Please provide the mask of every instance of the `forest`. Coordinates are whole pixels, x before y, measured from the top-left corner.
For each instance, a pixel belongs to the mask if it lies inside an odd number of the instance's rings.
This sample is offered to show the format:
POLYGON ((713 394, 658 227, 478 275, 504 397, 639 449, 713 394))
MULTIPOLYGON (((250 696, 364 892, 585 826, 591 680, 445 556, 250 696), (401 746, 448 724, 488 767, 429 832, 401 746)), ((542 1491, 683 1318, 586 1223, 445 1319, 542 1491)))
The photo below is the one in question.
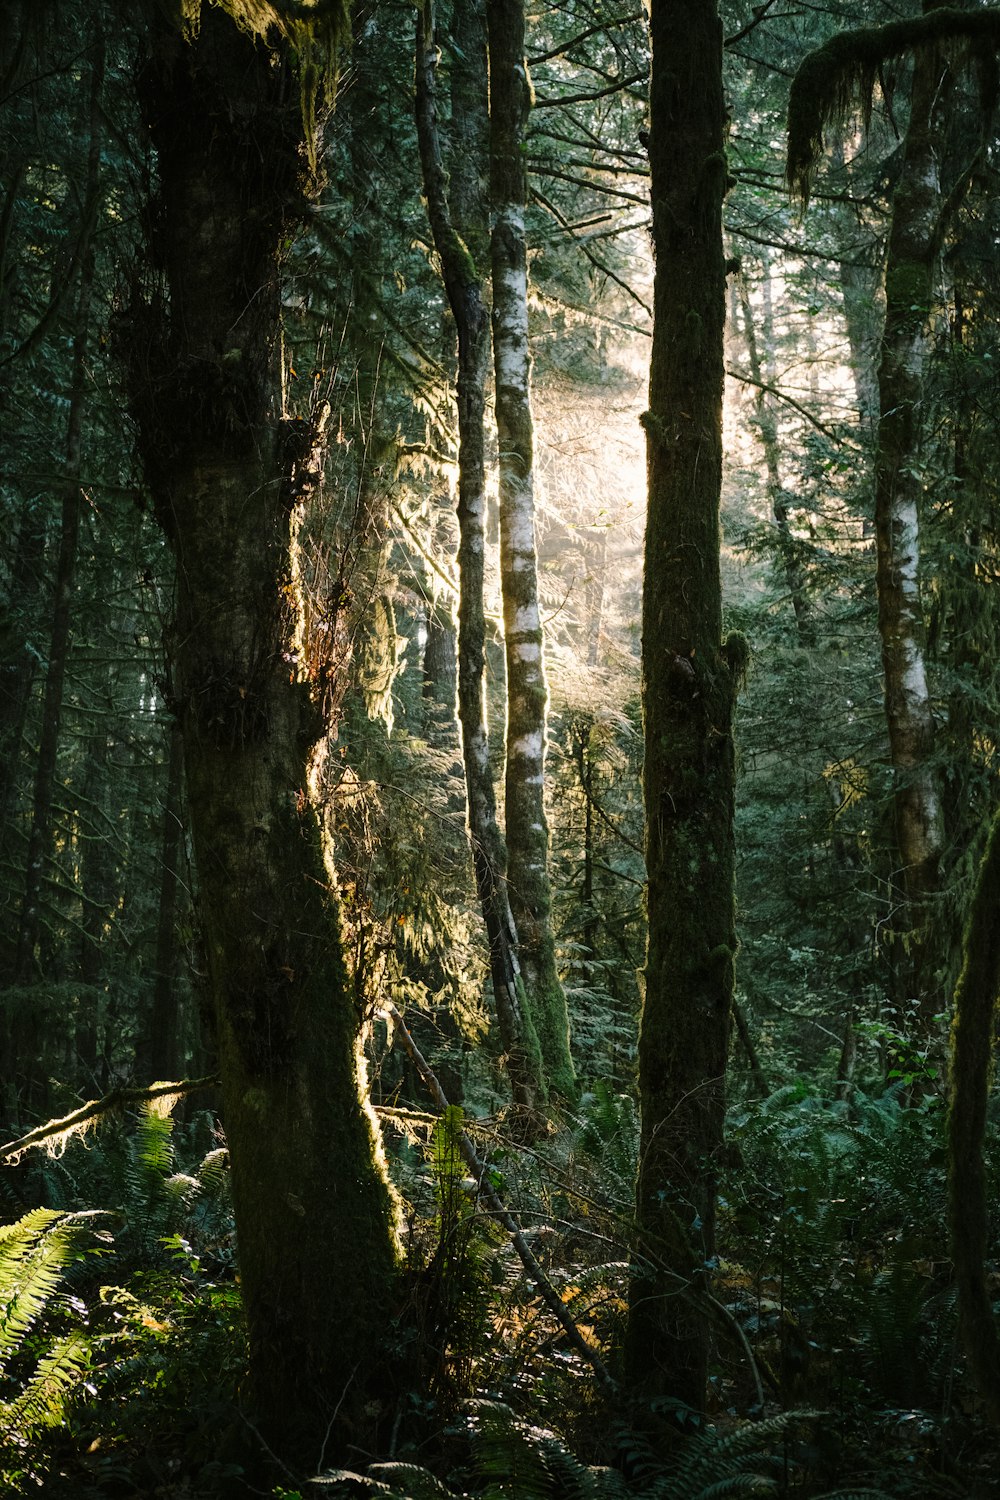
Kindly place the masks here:
POLYGON ((881 1500, 1000 1495, 1000 1111, 991 1096, 1000 931, 1000 9, 959 0, 4 0, 0 7, 0 1268, 0 1494, 68 1500, 359 1497, 435 1500, 881 1500))

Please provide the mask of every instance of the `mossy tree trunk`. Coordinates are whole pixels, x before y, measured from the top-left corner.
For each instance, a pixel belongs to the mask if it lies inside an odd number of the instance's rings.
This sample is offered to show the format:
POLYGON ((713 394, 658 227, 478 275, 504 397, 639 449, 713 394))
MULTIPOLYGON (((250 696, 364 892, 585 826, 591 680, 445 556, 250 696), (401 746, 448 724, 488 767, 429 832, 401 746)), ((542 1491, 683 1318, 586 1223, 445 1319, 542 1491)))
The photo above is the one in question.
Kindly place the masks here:
POLYGON ((933 764, 934 720, 925 664, 923 615, 920 591, 920 519, 923 497, 920 454, 923 383, 931 346, 930 320, 942 222, 942 205, 934 115, 942 79, 942 63, 933 49, 916 53, 901 174, 894 194, 885 273, 886 310, 878 375, 880 411, 875 462, 875 529, 877 560, 878 623, 883 663, 885 704, 892 770, 896 856, 894 878, 900 899, 891 927, 902 936, 893 956, 898 1025, 907 1032, 924 1032, 937 1005, 922 969, 928 935, 927 903, 936 891, 944 834, 941 797, 933 764))
POLYGON ((1000 1340, 985 1266, 989 1249, 989 1207, 984 1160, 984 1146, 1000 976, 1000 816, 995 816, 981 867, 965 935, 963 968, 955 993, 951 1062, 951 1099, 948 1122, 949 1225, 962 1332, 973 1373, 993 1423, 1000 1426, 1000 1340))
MULTIPOLYGON (((138 285, 122 333, 129 359, 130 391, 155 508, 176 558, 176 615, 168 644, 173 705, 180 728, 233 1182, 241 1283, 249 1337, 248 1417, 281 1459, 310 1466, 339 1448, 336 1412, 357 1417, 375 1390, 397 1267, 394 1209, 365 1092, 359 1040, 366 1018, 358 1013, 342 956, 337 906, 318 817, 310 798, 310 771, 324 726, 304 674, 294 553, 296 528, 323 472, 323 421, 286 423, 279 407, 280 256, 302 213, 304 159, 299 91, 282 55, 252 42, 221 10, 206 8, 195 41, 155 28, 141 82, 144 109, 158 157, 161 196, 152 213, 151 265, 144 296, 138 285)), ((324 664, 311 660, 315 686, 323 687, 324 664)))
POLYGON ((505 814, 510 900, 519 941, 518 952, 526 997, 538 1038, 548 1085, 568 1100, 576 1093, 566 1000, 556 965, 548 861, 549 837, 544 802, 547 693, 538 594, 534 515, 533 419, 531 410, 525 226, 526 183, 525 156, 530 93, 524 50, 524 0, 488 0, 490 107, 491 254, 493 302, 493 336, 499 466, 500 548, 507 686, 505 814))
POLYGON ((459 522, 458 698, 475 874, 489 942, 495 1005, 515 1103, 531 1114, 545 1093, 538 1044, 524 1000, 517 956, 517 939, 505 879, 506 851, 497 821, 484 699, 485 619, 483 598, 486 536, 485 441, 485 393, 490 351, 490 332, 483 271, 488 249, 488 229, 480 164, 487 164, 486 63, 484 21, 481 0, 459 0, 453 16, 452 179, 450 196, 437 123, 434 10, 427 0, 418 7, 416 50, 416 113, 424 189, 433 236, 458 336, 459 522))
POLYGON ((638 1243, 632 1280, 625 1352, 628 1382, 645 1396, 670 1395, 698 1409, 704 1406, 709 1340, 707 1319, 697 1305, 715 1252, 716 1164, 722 1141, 734 960, 732 709, 743 650, 738 637, 722 642, 719 523, 725 286, 721 215, 726 177, 721 27, 714 0, 652 0, 650 158, 655 263, 654 328, 646 433, 649 489, 643 597, 643 681, 648 937, 639 1048, 641 1150, 637 1197, 638 1243))

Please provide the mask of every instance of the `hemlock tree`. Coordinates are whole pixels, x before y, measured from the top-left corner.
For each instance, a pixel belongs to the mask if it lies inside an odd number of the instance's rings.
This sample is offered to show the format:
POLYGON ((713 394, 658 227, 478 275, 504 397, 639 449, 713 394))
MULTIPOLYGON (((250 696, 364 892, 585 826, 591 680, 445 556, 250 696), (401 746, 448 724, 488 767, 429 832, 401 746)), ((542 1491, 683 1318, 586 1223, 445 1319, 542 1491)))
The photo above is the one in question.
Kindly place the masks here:
POLYGON ((189 17, 185 30, 154 22, 139 87, 159 170, 159 197, 151 212, 150 263, 138 273, 120 334, 128 362, 130 394, 155 512, 177 559, 177 603, 169 641, 172 707, 179 721, 232 1168, 242 1290, 249 1335, 251 1419, 280 1457, 316 1462, 337 1411, 370 1398, 398 1267, 394 1207, 364 1086, 359 1040, 366 1020, 347 981, 332 874, 310 794, 325 726, 316 700, 338 667, 301 638, 295 543, 300 516, 321 481, 326 411, 318 405, 307 420, 288 421, 281 407, 278 357, 282 253, 306 207, 306 164, 317 140, 312 105, 317 69, 330 69, 334 23, 288 21, 284 7, 236 5, 235 14, 255 18, 256 37, 216 6, 189 17), (304 107, 284 43, 291 31, 298 52, 304 107))
POLYGON ((630 1384, 649 1395, 667 1394, 702 1409, 707 1376, 708 1323, 698 1304, 714 1254, 717 1160, 722 1140, 734 960, 732 711, 746 644, 737 636, 722 642, 719 521, 725 281, 721 215, 726 182, 721 26, 714 0, 653 0, 651 11, 650 167, 655 264, 654 326, 646 432, 649 489, 643 596, 643 687, 648 935, 639 1047, 641 1150, 637 1192, 638 1245, 631 1288, 625 1355, 630 1384))
POLYGON ((488 0, 490 103, 491 254, 493 299, 493 335, 499 463, 500 547, 507 683, 505 811, 509 892, 526 999, 538 1037, 547 1083, 567 1100, 576 1093, 566 1000, 556 966, 548 861, 549 835, 544 803, 547 690, 545 680, 535 544, 533 436, 528 331, 528 285, 525 231, 526 173, 525 129, 530 105, 530 90, 524 53, 524 0, 488 0))

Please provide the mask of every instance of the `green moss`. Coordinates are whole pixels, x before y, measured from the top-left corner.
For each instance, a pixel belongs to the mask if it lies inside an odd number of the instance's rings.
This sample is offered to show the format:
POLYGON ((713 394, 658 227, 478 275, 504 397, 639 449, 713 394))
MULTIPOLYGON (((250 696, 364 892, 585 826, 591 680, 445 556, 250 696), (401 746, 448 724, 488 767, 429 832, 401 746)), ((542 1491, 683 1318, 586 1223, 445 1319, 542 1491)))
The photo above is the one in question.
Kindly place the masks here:
POLYGON ((722 643, 721 653, 728 667, 734 690, 738 693, 745 684, 748 676, 752 659, 752 648, 749 640, 741 631, 731 631, 722 643))
MULTIPOLYGON (((821 47, 808 54, 799 67, 791 85, 788 108, 786 177, 791 191, 807 203, 812 169, 822 154, 825 128, 843 122, 853 109, 859 109, 866 121, 871 112, 873 88, 883 66, 918 49, 961 38, 973 43, 973 50, 993 49, 1000 41, 1000 12, 993 10, 970 11, 942 6, 919 17, 874 28, 864 27, 838 33, 821 47)), ((995 88, 995 69, 981 70, 984 107, 995 88)))
POLYGON ((885 287, 888 311, 890 315, 894 312, 914 312, 925 318, 929 314, 932 292, 932 275, 929 267, 917 262, 904 262, 887 268, 885 287))

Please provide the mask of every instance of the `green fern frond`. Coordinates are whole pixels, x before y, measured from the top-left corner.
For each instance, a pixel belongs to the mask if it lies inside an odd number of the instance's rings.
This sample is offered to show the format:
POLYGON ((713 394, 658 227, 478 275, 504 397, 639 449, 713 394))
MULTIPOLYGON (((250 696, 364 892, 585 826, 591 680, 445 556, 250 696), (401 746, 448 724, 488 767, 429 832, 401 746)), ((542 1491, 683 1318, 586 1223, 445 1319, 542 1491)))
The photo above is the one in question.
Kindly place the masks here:
POLYGON ((546 1452, 547 1441, 555 1437, 549 1431, 521 1424, 510 1409, 501 1403, 476 1401, 470 1403, 473 1425, 473 1439, 477 1470, 488 1482, 486 1492, 488 1500, 507 1500, 514 1495, 523 1500, 552 1500, 555 1492, 546 1452))
POLYGON ((784 1441, 791 1425, 800 1420, 815 1418, 816 1412, 793 1411, 781 1413, 759 1423, 749 1423, 723 1434, 712 1428, 687 1439, 679 1451, 675 1465, 670 1473, 657 1479, 644 1500, 720 1500, 729 1496, 780 1494, 779 1478, 782 1458, 773 1448, 784 1441))
POLYGON ((410 1500, 465 1500, 464 1493, 459 1497, 428 1470, 418 1465, 399 1462, 388 1462, 370 1465, 365 1478, 374 1479, 383 1484, 394 1494, 410 1500))
POLYGON ((850 1487, 828 1492, 815 1498, 818 1500, 892 1500, 891 1496, 886 1492, 880 1489, 867 1487, 863 1488, 850 1487))
POLYGON ((99 1214, 93 1211, 66 1213, 59 1210, 35 1209, 13 1224, 0 1228, 0 1366, 15 1353, 34 1324, 43 1314, 57 1290, 67 1268, 86 1253, 99 1214))
POLYGON ((64 1418, 66 1397, 82 1378, 89 1367, 91 1351, 89 1341, 77 1331, 60 1340, 43 1357, 21 1391, 10 1401, 0 1403, 0 1439, 9 1442, 19 1442, 41 1427, 58 1425, 64 1418))

